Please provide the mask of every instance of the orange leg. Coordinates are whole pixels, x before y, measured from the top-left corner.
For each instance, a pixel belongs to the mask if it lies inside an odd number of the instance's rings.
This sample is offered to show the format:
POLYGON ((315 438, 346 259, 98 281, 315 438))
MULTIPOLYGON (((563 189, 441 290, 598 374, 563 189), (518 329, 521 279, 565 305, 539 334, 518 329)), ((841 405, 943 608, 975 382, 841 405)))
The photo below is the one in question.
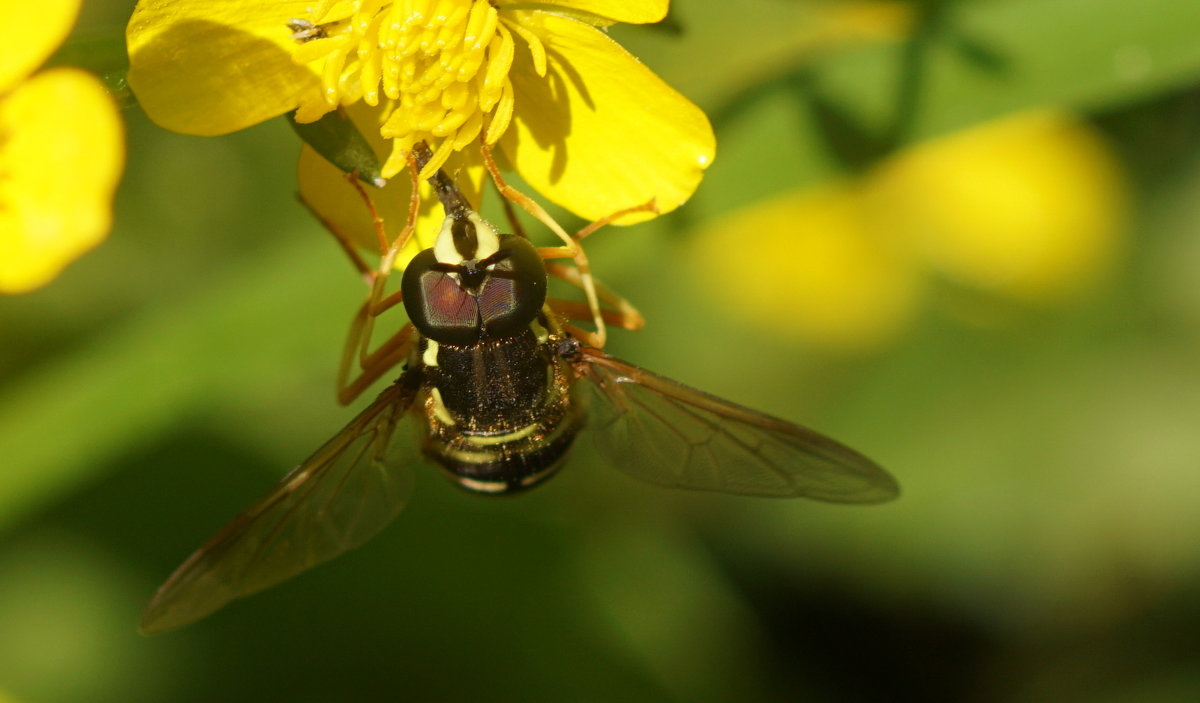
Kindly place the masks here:
POLYGON ((539 248, 539 253, 545 258, 572 258, 578 275, 578 286, 583 290, 596 330, 591 333, 584 333, 590 344, 600 349, 605 345, 607 332, 605 318, 602 312, 596 283, 592 275, 589 261, 581 244, 581 240, 603 226, 626 214, 642 211, 656 211, 653 199, 643 205, 618 211, 592 223, 572 237, 537 203, 505 182, 496 165, 489 146, 483 144, 481 151, 485 166, 501 195, 516 204, 545 225, 565 244, 561 247, 539 248))
POLYGON ((348 257, 352 264, 370 286, 374 276, 374 272, 358 253, 347 236, 322 215, 300 193, 298 197, 301 203, 314 218, 318 220, 335 239, 339 246, 348 257))
MULTIPOLYGON (((645 320, 638 310, 623 297, 613 291, 598 280, 594 280, 597 295, 601 303, 609 307, 606 309, 602 308, 601 313, 607 323, 629 330, 637 330, 644 326, 645 320)), ((551 261, 546 263, 547 273, 576 287, 582 289, 582 283, 579 271, 574 267, 551 261)), ((586 320, 587 317, 572 313, 567 313, 567 309, 574 309, 572 301, 553 300, 554 305, 572 303, 572 305, 562 305, 561 311, 569 317, 578 320, 586 320)))
POLYGON ((501 202, 507 218, 513 229, 512 233, 517 235, 525 239, 529 239, 516 215, 512 201, 507 198, 502 198, 501 202))
MULTIPOLYGON (((548 299, 547 303, 551 309, 565 319, 584 321, 591 320, 591 310, 585 303, 560 299, 548 299)), ((602 308, 601 315, 608 324, 628 329, 637 329, 634 327, 627 327, 627 319, 618 312, 602 308)), ((589 334, 584 331, 585 342, 589 334)))
POLYGON ((338 401, 343 405, 349 404, 374 382, 408 356, 413 340, 414 327, 410 324, 405 324, 398 332, 382 344, 365 359, 360 358, 360 371, 353 381, 349 379, 349 361, 354 355, 353 347, 358 345, 354 339, 349 340, 339 371, 337 393, 338 401))
POLYGON ((372 383, 407 356, 413 338, 411 325, 406 325, 375 349, 370 348, 376 318, 403 301, 399 291, 386 295, 387 280, 394 268, 394 261, 399 252, 409 241, 414 231, 419 204, 417 170, 410 158, 409 170, 412 177, 412 192, 409 211, 405 227, 389 242, 384 229, 384 224, 371 197, 354 174, 347 174, 347 180, 363 200, 371 217, 380 254, 378 266, 372 269, 356 251, 348 236, 318 214, 311 205, 302 199, 304 204, 335 238, 369 287, 368 296, 351 321, 338 371, 337 396, 340 403, 346 404, 352 401, 372 383), (351 379, 352 370, 357 360, 358 375, 351 379))
MULTIPOLYGON (((547 260, 546 267, 547 273, 587 292, 588 278, 599 302, 607 305, 608 309, 591 309, 593 321, 597 312, 603 321, 629 330, 641 329, 645 321, 642 315, 625 299, 591 276, 585 277, 582 268, 569 266, 547 260)), ((608 223, 629 213, 645 211, 656 211, 652 200, 642 205, 620 210, 585 226, 572 238, 581 251, 580 241, 608 223)), ((565 329, 595 348, 603 348, 606 341, 603 327, 597 327, 597 333, 588 332, 574 325, 566 324, 565 329)), ((567 301, 552 301, 552 308, 572 319, 583 320, 588 319, 580 315, 578 309, 567 301)), ((571 251, 564 247, 538 248, 540 255, 545 259, 572 257, 571 251)))
POLYGON ((593 337, 602 345, 606 338, 606 329, 599 305, 586 254, 582 248, 543 208, 530 198, 506 183, 500 173, 492 156, 490 147, 483 145, 481 151, 484 163, 501 195, 515 203, 552 231, 564 244, 562 256, 573 258, 580 273, 584 291, 596 329, 593 337))
POLYGON ((368 299, 352 323, 338 379, 338 400, 347 405, 372 383, 407 356, 412 340, 412 326, 408 323, 375 350, 370 349, 376 318, 402 301, 400 290, 386 296, 387 281, 394 269, 396 257, 413 235, 420 204, 418 171, 414 158, 409 155, 409 170, 411 179, 410 204, 405 226, 389 244, 383 222, 370 196, 356 178, 350 181, 363 199, 372 217, 377 239, 381 246, 381 255, 378 267, 373 273, 368 299), (354 380, 349 379, 350 360, 355 354, 356 347, 360 374, 354 380))

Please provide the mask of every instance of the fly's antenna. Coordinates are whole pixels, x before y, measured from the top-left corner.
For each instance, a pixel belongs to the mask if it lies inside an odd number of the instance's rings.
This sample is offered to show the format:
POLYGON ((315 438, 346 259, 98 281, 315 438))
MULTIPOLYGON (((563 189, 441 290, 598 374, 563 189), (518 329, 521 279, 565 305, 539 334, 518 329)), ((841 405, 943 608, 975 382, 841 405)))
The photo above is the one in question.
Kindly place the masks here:
MULTIPOLYGON (((440 168, 428 181, 432 185, 448 216, 457 219, 463 219, 473 210, 466 198, 461 192, 453 180, 440 168)), ((432 157, 432 153, 427 144, 423 141, 414 144, 411 152, 416 164, 418 172, 423 169, 432 157)))

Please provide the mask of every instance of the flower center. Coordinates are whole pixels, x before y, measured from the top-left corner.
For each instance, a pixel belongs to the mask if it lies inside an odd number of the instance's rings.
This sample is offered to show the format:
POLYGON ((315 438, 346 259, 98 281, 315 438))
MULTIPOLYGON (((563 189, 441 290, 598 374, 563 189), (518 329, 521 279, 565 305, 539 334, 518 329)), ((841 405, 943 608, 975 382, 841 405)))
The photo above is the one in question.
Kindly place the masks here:
MULTIPOLYGON (((508 76, 515 50, 513 35, 488 0, 406 0, 390 3, 379 0, 323 0, 308 19, 291 21, 298 45, 292 58, 298 63, 311 65, 323 78, 323 103, 315 100, 299 106, 297 120, 312 121, 338 106, 361 101, 382 108, 380 134, 394 142, 392 152, 382 173, 388 178, 404 168, 407 155, 415 143, 425 141, 434 152, 421 177, 431 175, 453 152, 462 149, 482 134, 487 143, 494 143, 506 129, 512 116, 513 90, 508 76)), ((513 28, 528 41, 527 32, 513 28)))

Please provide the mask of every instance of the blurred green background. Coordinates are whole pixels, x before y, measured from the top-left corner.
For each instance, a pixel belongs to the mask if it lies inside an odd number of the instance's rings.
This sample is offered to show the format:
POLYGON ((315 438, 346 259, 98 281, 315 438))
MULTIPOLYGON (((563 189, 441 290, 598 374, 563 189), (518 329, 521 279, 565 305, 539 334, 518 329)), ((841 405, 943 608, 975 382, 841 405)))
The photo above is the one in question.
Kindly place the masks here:
MULTIPOLYGON (((531 493, 507 500, 468 495, 425 468, 406 514, 367 547, 179 632, 145 639, 134 626, 152 591, 192 549, 352 417, 333 401, 333 379, 346 326, 364 291, 340 251, 294 200, 296 139, 282 120, 214 140, 168 134, 128 108, 128 163, 109 240, 40 292, 0 300, 0 701, 410 700, 415 701, 1200 701, 1200 372, 1200 4, 1183 0, 1001 0, 913 5, 760 0, 732 3, 677 0, 665 27, 614 27, 618 40, 713 116, 719 155, 694 200, 673 216, 589 239, 595 271, 646 314, 646 330, 612 335, 612 353, 718 394, 821 429, 872 456, 898 476, 905 493, 895 504, 865 508, 675 493, 637 484, 598 462, 584 440, 559 478, 531 493), (1129 209, 1116 226, 1121 244, 1092 281, 1063 299, 1024 299, 968 286, 930 265, 913 308, 891 333, 849 350, 736 315, 742 280, 756 276, 753 264, 707 265, 697 253, 702 232, 781 192, 864 178, 899 146, 1032 108, 1068 109, 1116 156, 1129 209)), ((88 2, 77 36, 120 36, 133 2, 88 2)), ((757 233, 748 230, 724 246, 751 248, 757 233)))

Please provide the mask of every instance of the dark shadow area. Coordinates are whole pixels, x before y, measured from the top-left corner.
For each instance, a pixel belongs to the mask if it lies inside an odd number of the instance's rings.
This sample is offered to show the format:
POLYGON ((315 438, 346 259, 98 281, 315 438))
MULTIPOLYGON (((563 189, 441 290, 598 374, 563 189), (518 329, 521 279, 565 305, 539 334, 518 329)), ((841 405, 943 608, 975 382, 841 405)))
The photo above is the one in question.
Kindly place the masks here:
POLYGON ((878 701, 919 701, 923 703, 948 703, 972 700, 990 667, 1002 651, 1002 639, 979 623, 932 600, 924 603, 903 602, 889 609, 885 602, 846 588, 844 584, 825 583, 818 574, 800 583, 795 575, 774 570, 762 564, 727 563, 728 574, 753 608, 765 633, 771 659, 764 663, 782 700, 797 700, 807 692, 818 691, 826 703, 866 703, 878 701))
POLYGON ((768 660, 763 663, 782 701, 811 698, 815 690, 826 703, 873 703, 879 701, 911 701, 923 703, 1016 700, 1100 700, 1124 692, 1137 698, 1139 691, 1156 700, 1192 700, 1188 698, 1155 698, 1152 693, 1189 691, 1198 684, 1193 665, 1200 655, 1200 641, 1193 635, 1200 626, 1200 614, 1193 596, 1197 585, 1185 585, 1166 598, 1132 589, 1121 608, 1097 620, 1064 611, 1062 618, 1020 623, 1019 615, 1004 632, 933 593, 922 599, 898 599, 891 603, 866 589, 859 593, 818 573, 800 574, 727 553, 715 539, 715 550, 728 578, 754 610, 767 642, 768 660), (1145 689, 1146 682, 1158 682, 1164 689, 1145 689))

